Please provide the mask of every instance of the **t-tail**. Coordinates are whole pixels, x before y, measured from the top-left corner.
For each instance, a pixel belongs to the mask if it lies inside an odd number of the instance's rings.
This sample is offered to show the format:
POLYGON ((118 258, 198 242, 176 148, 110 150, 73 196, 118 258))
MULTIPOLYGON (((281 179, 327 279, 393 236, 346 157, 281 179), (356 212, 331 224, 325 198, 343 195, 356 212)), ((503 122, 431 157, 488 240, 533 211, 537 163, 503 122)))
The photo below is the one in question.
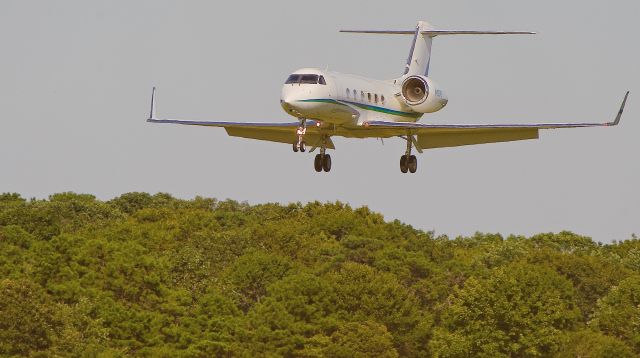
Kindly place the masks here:
POLYGON ((489 31, 467 30, 441 30, 435 29, 432 25, 425 21, 419 21, 415 30, 342 30, 339 32, 352 33, 383 34, 402 35, 413 35, 413 40, 403 75, 404 78, 417 75, 428 76, 432 43, 433 37, 444 35, 468 35, 489 34, 493 35, 500 34, 535 34, 535 32, 519 31, 489 31))

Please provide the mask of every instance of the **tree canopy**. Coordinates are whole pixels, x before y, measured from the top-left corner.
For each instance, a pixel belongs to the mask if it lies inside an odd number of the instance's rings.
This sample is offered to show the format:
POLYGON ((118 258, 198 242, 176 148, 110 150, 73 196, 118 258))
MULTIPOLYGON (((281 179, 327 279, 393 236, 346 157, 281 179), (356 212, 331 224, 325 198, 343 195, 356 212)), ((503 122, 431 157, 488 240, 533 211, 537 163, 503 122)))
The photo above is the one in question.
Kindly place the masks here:
POLYGON ((17 194, 0 194, 0 356, 86 356, 247 357, 262 356, 311 357, 548 357, 628 357, 640 355, 640 241, 634 236, 625 241, 603 244, 570 232, 546 233, 528 237, 481 233, 453 239, 418 230, 398 221, 385 221, 383 216, 364 207, 355 209, 342 203, 249 204, 198 197, 185 201, 166 194, 129 193, 105 202, 86 194, 63 193, 50 196, 47 200, 25 199, 17 194))

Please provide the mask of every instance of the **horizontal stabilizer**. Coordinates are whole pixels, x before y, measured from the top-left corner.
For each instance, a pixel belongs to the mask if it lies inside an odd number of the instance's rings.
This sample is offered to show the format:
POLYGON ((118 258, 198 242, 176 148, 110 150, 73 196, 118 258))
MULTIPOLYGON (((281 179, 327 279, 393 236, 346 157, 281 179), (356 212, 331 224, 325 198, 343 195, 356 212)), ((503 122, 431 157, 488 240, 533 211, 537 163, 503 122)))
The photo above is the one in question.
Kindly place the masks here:
POLYGON ((372 34, 383 34, 402 35, 411 35, 415 34, 415 30, 404 31, 386 30, 341 30, 338 32, 345 33, 351 33, 372 34))
POLYGON ((413 35, 413 39, 408 59, 403 74, 404 78, 415 75, 421 75, 428 76, 432 41, 434 37, 444 35, 508 35, 535 34, 535 32, 521 31, 495 31, 473 30, 441 30, 435 29, 432 25, 425 21, 419 21, 414 30, 340 30, 340 32, 347 33, 370 34, 397 35, 413 35))
POLYGON ((429 30, 427 31, 423 31, 420 33, 433 37, 440 35, 486 35, 484 34, 491 35, 502 35, 517 34, 515 35, 528 34, 526 35, 536 34, 536 32, 520 31, 488 31, 466 30, 429 30))
MULTIPOLYGON (((530 35, 531 34, 536 34, 536 32, 522 31, 494 31, 472 30, 427 30, 419 32, 422 34, 431 37, 442 35, 504 35, 515 34, 519 35, 524 34, 530 35)), ((340 30, 340 32, 345 33, 375 34, 407 35, 414 35, 416 30, 344 30, 340 30)))

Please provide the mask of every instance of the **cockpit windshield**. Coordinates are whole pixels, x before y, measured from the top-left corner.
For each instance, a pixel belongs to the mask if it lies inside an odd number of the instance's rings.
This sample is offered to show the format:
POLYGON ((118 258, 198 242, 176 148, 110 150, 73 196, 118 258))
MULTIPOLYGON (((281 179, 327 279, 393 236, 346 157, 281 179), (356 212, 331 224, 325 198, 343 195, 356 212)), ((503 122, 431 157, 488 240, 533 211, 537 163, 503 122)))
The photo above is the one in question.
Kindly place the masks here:
POLYGON ((284 84, 317 84, 326 85, 326 81, 322 75, 312 74, 291 74, 288 78, 284 84))

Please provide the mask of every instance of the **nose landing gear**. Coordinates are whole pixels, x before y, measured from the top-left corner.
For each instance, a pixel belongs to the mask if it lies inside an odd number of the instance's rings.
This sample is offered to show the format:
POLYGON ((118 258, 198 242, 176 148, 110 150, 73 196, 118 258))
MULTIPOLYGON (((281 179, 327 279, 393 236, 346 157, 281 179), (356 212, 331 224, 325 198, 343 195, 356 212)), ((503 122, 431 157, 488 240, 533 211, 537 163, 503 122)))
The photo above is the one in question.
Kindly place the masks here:
POLYGON ((410 135, 407 135, 407 147, 405 155, 401 156, 400 161, 400 169, 402 173, 408 173, 406 172, 415 173, 417 170, 417 160, 416 156, 411 154, 412 144, 412 139, 410 135))
MULTIPOLYGON (((325 133, 321 138, 320 154, 317 154, 314 159, 314 169, 318 172, 324 171, 328 173, 331 169, 332 163, 330 154, 326 154, 327 139, 328 137, 325 133)), ((306 152, 306 147, 304 137, 306 133, 306 118, 299 118, 300 124, 296 131, 297 141, 293 143, 292 148, 294 152, 306 152)), ((315 150, 315 143, 314 146, 311 151, 315 150)))
POLYGON ((298 138, 297 142, 293 144, 293 151, 296 152, 301 151, 299 152, 304 152, 306 151, 304 139, 304 135, 306 134, 306 119, 304 118, 300 118, 300 124, 296 131, 298 138))

